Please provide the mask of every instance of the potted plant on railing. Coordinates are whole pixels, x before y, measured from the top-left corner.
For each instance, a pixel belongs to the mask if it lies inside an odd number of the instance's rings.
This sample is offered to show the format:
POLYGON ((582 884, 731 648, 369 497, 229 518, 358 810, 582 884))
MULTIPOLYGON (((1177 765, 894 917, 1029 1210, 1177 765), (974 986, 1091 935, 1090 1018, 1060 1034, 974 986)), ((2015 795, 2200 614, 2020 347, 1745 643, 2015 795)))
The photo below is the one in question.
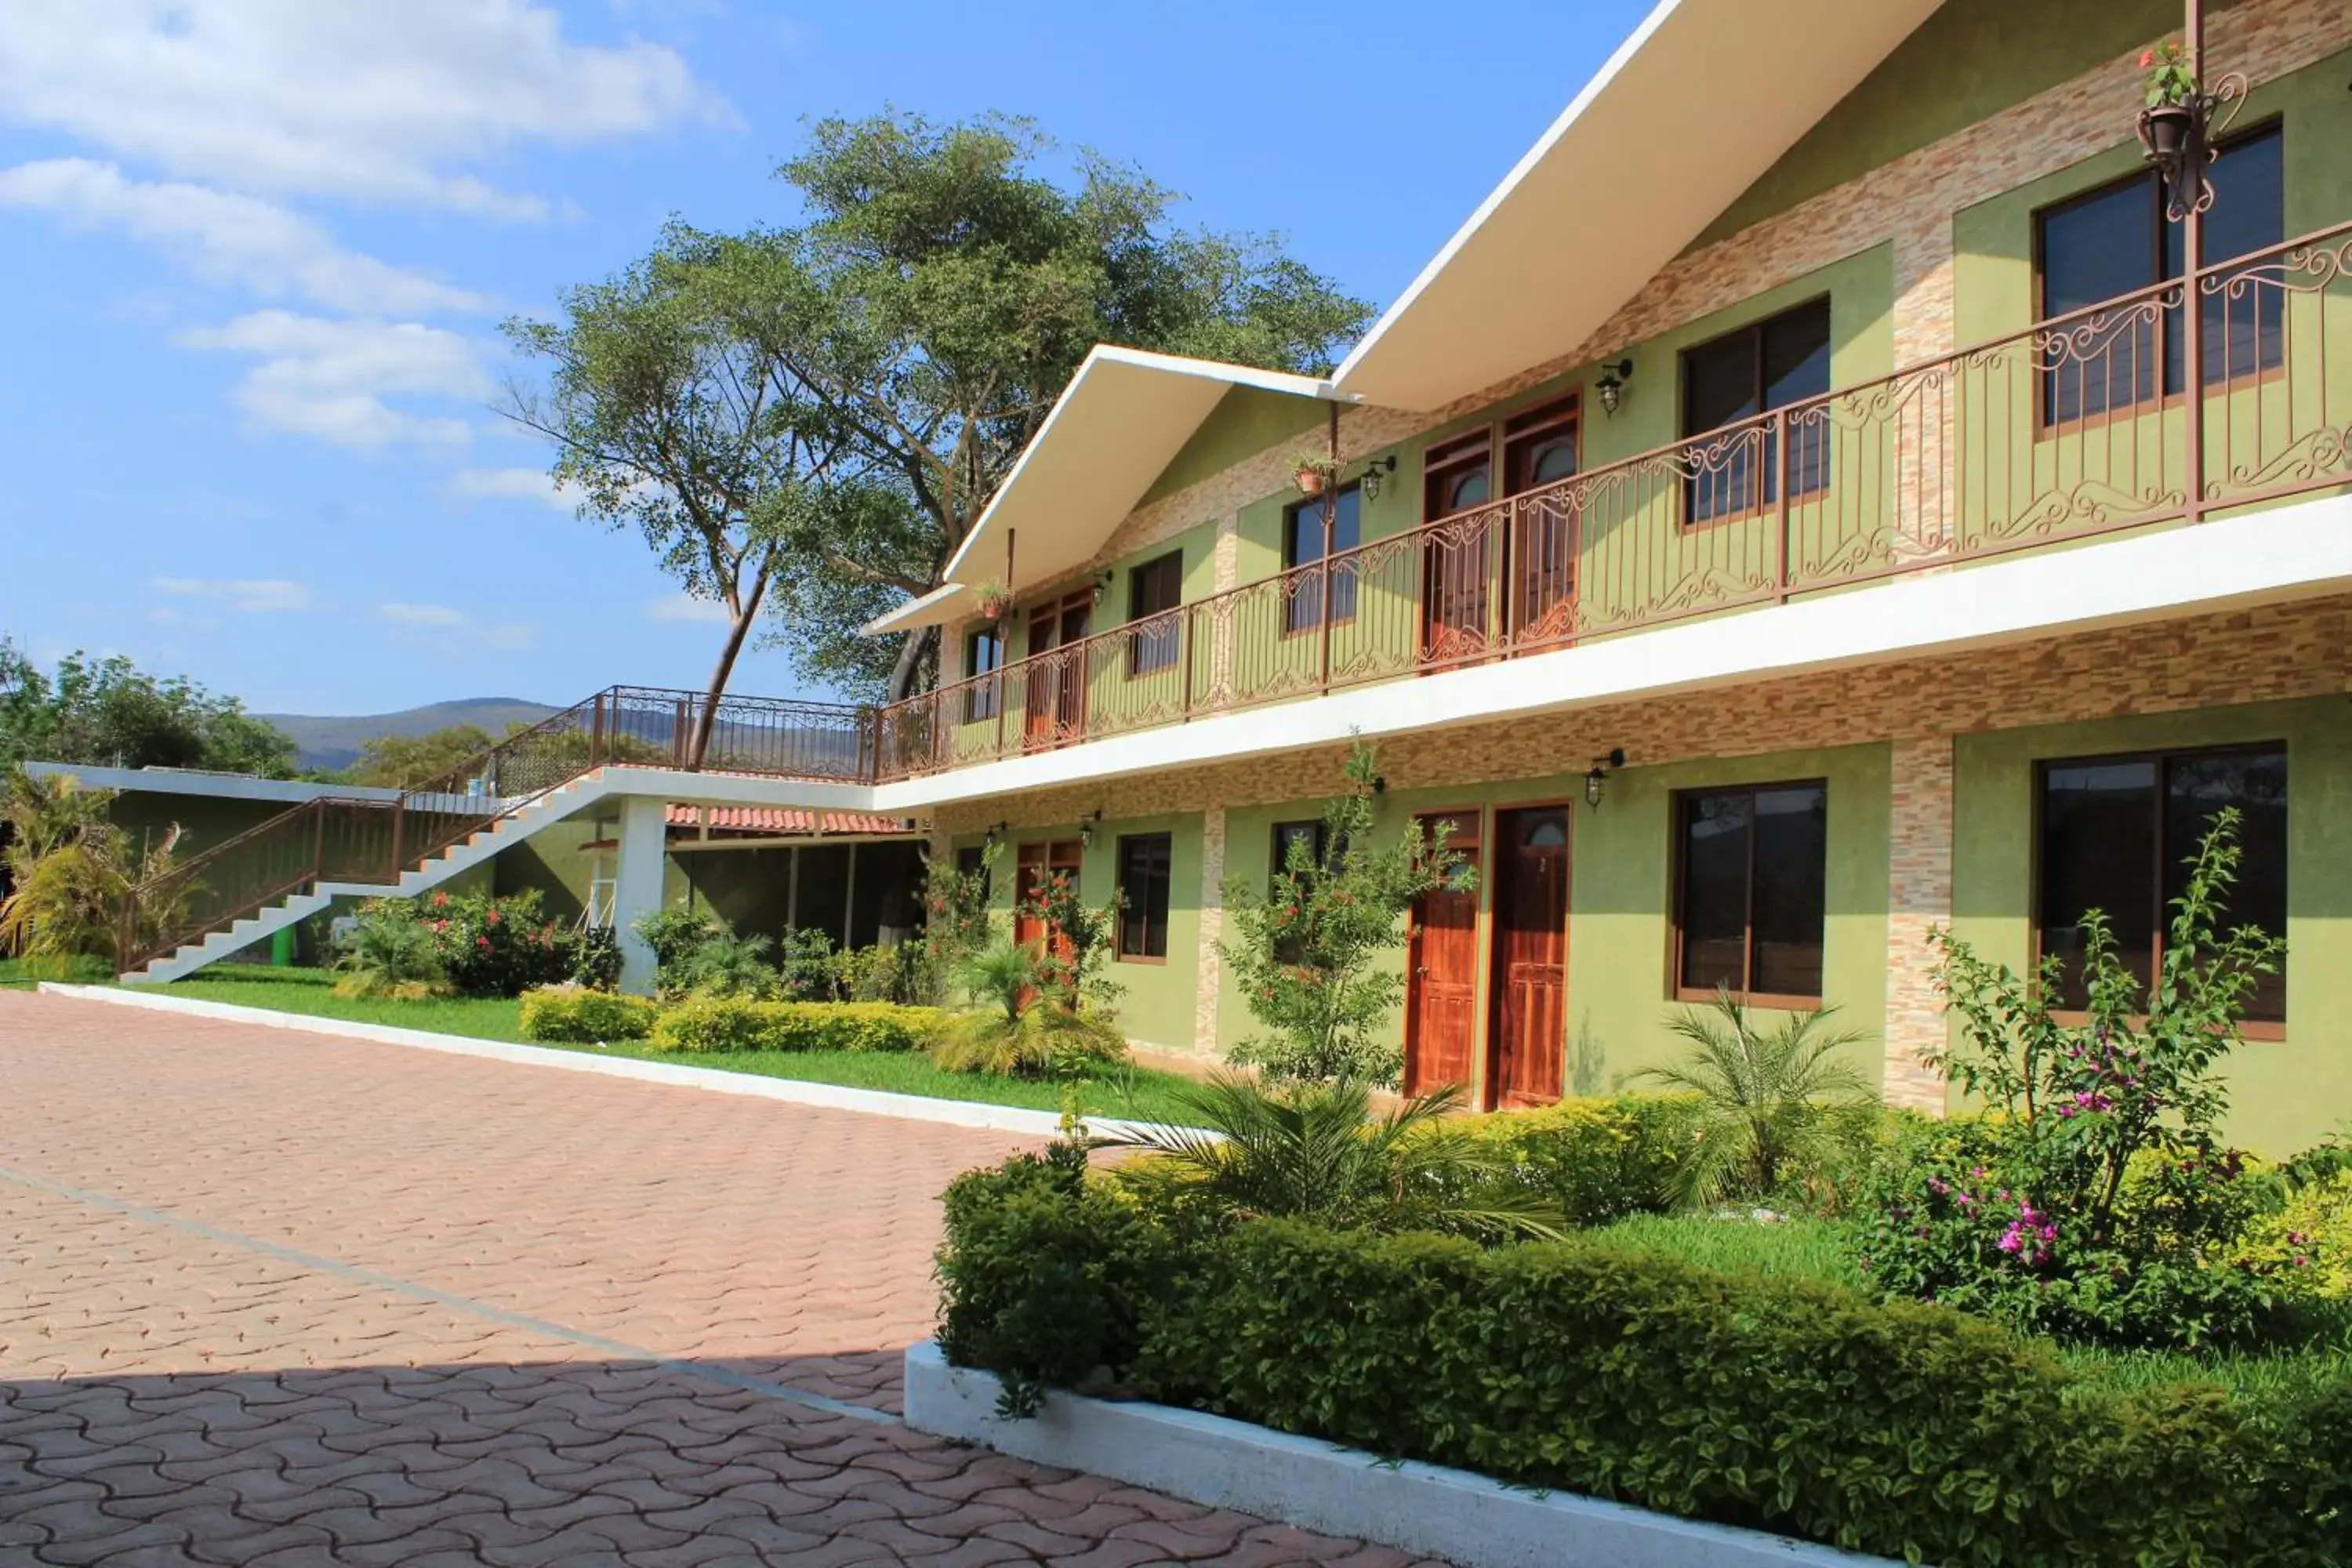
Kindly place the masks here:
POLYGON ((973 586, 972 592, 980 615, 992 622, 1000 620, 1014 605, 1014 594, 1009 585, 1000 581, 991 580, 973 586))
POLYGON ((1339 465, 1327 451, 1312 448, 1304 448, 1294 454, 1292 461, 1294 481, 1300 493, 1310 498, 1321 496, 1336 479, 1339 465))
POLYGON ((2202 97, 2186 49, 2177 39, 2143 51, 2138 65, 2147 74, 2146 105, 2137 119, 2138 134, 2149 159, 2162 168, 2174 169, 2187 154, 2196 136, 2202 97))

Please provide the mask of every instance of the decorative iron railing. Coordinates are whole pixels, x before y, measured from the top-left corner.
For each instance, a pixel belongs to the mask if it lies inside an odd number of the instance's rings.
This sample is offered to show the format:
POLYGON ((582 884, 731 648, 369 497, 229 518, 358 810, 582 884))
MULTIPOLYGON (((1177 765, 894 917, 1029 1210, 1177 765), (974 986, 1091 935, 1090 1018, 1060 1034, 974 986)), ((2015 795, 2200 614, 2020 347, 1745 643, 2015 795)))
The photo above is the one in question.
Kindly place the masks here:
POLYGON ((1610 464, 1078 640, 880 710, 877 778, 893 780, 1364 683, 1395 679, 2125 530, 2171 522, 2352 484, 2352 224, 2345 224, 1739 423, 1610 464))
POLYGON ((323 796, 291 808, 131 889, 118 911, 118 957, 126 973, 321 883, 384 887, 555 788, 606 765, 633 765, 795 779, 868 782, 875 776, 874 710, 788 700, 726 696, 712 708, 704 693, 616 685, 509 737, 457 768, 411 784, 394 798, 323 796))

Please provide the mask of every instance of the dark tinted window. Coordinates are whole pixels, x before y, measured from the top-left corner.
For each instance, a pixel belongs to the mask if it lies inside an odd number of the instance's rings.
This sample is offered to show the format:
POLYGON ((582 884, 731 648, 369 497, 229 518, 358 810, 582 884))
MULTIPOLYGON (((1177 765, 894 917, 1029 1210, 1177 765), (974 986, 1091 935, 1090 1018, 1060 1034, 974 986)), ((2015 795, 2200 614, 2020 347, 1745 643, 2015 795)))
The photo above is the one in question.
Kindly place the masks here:
POLYGON ((1118 953, 1123 957, 1164 958, 1167 953, 1171 875, 1171 835, 1161 833, 1122 837, 1118 842, 1118 887, 1123 898, 1119 919, 1118 953))
POLYGON ((1177 617, 1164 614, 1181 605, 1182 586, 1182 552, 1172 552, 1133 569, 1129 577, 1129 622, 1158 616, 1162 617, 1128 635, 1129 673, 1141 675, 1171 668, 1177 660, 1181 631, 1177 617))
POLYGON ((1680 876, 1676 893, 1679 952, 1675 984, 1682 991, 1703 993, 1727 986, 1735 992, 1805 998, 1819 997, 1822 990, 1826 874, 1826 790, 1820 783, 1807 783, 1692 793, 1679 796, 1680 876))
POLYGON ((1320 625, 1326 578, 1329 581, 1333 620, 1345 622, 1354 615, 1357 602, 1358 563, 1341 553, 1354 551, 1360 542, 1361 497, 1360 489, 1351 483, 1320 498, 1294 504, 1286 514, 1284 545, 1285 570, 1313 564, 1322 559, 1328 512, 1332 553, 1339 557, 1328 573, 1304 574, 1295 580, 1285 609, 1286 631, 1296 632, 1320 625))
MULTIPOLYGON (((1828 300, 1808 303, 1684 352, 1682 435, 1692 437, 1823 395, 1830 390, 1831 314, 1828 300)), ((1686 515, 1693 522, 1738 514, 1778 500, 1778 442, 1759 424, 1700 447, 1685 487, 1686 515)), ((1794 496, 1813 493, 1825 483, 1825 449, 1820 426, 1807 422, 1792 426, 1789 437, 1794 496)))
MULTIPOLYGON (((2273 936, 2284 936, 2287 910, 2286 759, 2283 749, 2264 749, 2050 763, 2042 771, 2038 918, 2041 952, 2063 964, 2061 1001, 2072 1008, 2087 1005, 2081 962, 2086 937, 2084 918, 2092 910, 2103 913, 2126 967, 2141 985, 2148 984, 2160 962, 2167 930, 2200 843, 2219 811, 2232 806, 2241 813, 2239 870, 2224 910, 2224 926, 2252 925, 2273 936)), ((2284 1019, 2284 974, 2264 977, 2249 1005, 2248 1016, 2268 1022, 2284 1019)))

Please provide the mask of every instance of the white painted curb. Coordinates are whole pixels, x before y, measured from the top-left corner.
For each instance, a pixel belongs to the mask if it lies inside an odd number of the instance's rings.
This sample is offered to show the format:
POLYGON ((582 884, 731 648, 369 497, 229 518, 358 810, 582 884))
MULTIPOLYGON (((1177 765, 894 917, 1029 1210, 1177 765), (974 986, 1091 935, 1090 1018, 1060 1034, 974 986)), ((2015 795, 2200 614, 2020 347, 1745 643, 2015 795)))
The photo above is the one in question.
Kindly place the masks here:
POLYGON ((1369 1453, 1219 1416, 1144 1403, 1108 1402, 1051 1391, 1035 1418, 1004 1420, 994 1413, 1002 1384, 988 1372, 950 1366, 935 1343, 924 1342, 906 1351, 903 1405, 907 1426, 1059 1468, 1087 1471, 1207 1504, 1481 1568, 1851 1568, 1890 1563, 1794 1540, 1569 1494, 1515 1489, 1475 1473, 1415 1462, 1388 1463, 1369 1453))
MULTIPOLYGON (((1060 1132, 1059 1113, 980 1102, 957 1101, 684 1065, 591 1054, 587 1051, 477 1039, 459 1036, 169 995, 156 992, 42 982, 38 991, 80 1000, 382 1044, 416 1047, 530 1066, 596 1074, 821 1108, 1051 1138, 1060 1132)), ((1089 1129, 1108 1134, 1128 1131, 1142 1125, 1115 1119, 1088 1118, 1089 1129)))

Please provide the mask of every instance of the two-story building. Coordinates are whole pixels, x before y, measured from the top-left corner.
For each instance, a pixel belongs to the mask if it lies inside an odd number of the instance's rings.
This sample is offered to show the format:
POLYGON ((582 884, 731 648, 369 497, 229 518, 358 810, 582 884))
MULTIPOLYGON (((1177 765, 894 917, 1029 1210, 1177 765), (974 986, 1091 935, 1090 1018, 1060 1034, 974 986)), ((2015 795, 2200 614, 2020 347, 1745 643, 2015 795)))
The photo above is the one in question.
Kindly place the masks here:
POLYGON ((1669 4, 1648 19, 1327 381, 1104 348, 1090 358, 935 592, 875 626, 940 628, 941 687, 881 716, 877 794, 967 857, 991 835, 1008 845, 1000 901, 1048 868, 1076 868, 1090 900, 1125 894, 1116 966, 1129 1033, 1157 1047, 1216 1056, 1252 1026, 1217 952, 1227 879, 1267 879, 1289 836, 1310 833, 1353 734, 1378 743, 1385 823, 1445 818, 1480 877, 1414 911, 1402 1036, 1412 1084, 1467 1079, 1487 1104, 1538 1102, 1664 1058, 1668 1009, 1728 986, 1769 1008, 1838 1007, 1896 1103, 1941 1102, 1917 1052, 1943 1032, 1925 936, 1944 922, 2012 965, 2077 949, 2085 910, 2104 910, 2135 964, 2153 965, 2182 860, 2220 806, 2242 812, 2244 863, 2231 910, 2291 943, 2233 1070, 2243 1136, 2293 1145, 2352 1118, 2352 10, 2338 0, 2240 0, 2205 21, 2205 77, 2224 97, 2197 249, 2136 134, 2144 50, 2183 28, 2179 0, 1783 0, 1669 4), (980 588, 1010 587, 1012 607, 982 617, 980 588))

